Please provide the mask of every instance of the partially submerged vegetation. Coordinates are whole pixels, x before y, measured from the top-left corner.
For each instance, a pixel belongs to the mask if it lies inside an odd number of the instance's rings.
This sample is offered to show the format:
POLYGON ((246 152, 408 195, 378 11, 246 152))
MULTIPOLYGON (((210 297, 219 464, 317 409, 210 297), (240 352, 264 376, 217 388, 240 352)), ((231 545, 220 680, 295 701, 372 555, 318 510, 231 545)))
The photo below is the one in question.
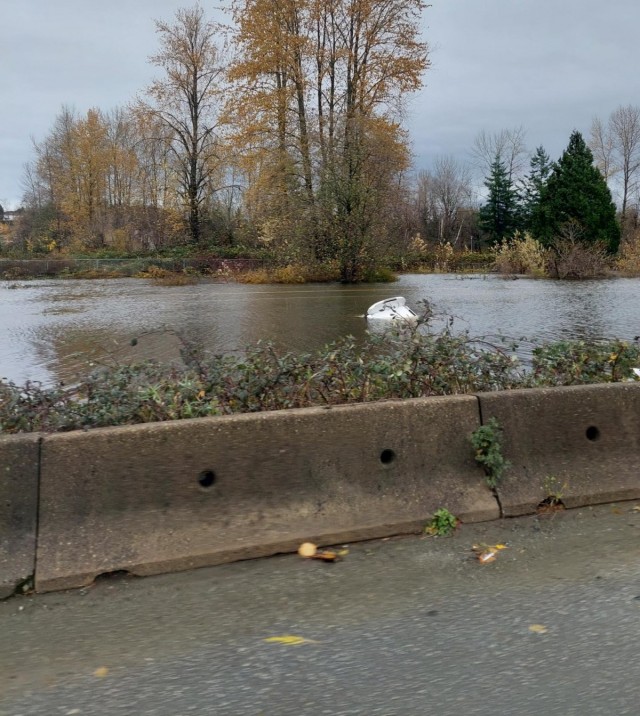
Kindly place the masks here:
POLYGON ((32 278, 55 278, 90 279, 121 278, 128 277, 158 280, 159 283, 175 284, 194 283, 199 276, 226 279, 234 279, 246 272, 259 269, 265 262, 264 256, 257 251, 255 257, 222 258, 216 255, 194 253, 190 256, 124 256, 103 255, 99 251, 94 257, 50 256, 31 256, 25 257, 11 251, 9 256, 0 258, 0 279, 9 280, 24 280, 32 278))
MULTIPOLYGON (((139 257, 105 258, 98 255, 94 258, 53 257, 28 255, 3 258, 0 254, 0 280, 25 280, 35 278, 101 279, 130 277, 147 279, 151 278, 164 285, 179 285, 196 282, 198 277, 228 280, 251 284, 293 284, 337 282, 342 280, 338 263, 334 261, 316 262, 279 262, 273 258, 265 259, 258 251, 255 258, 225 259, 213 256, 176 259, 161 257, 139 257)), ((360 283, 383 283, 396 281, 398 273, 408 272, 421 273, 483 273, 494 269, 495 257, 491 252, 454 251, 450 244, 444 244, 433 249, 412 250, 405 254, 390 255, 385 263, 373 262, 362 268, 360 283)))
POLYGON ((640 236, 633 236, 623 244, 618 254, 613 257, 602 244, 588 244, 580 241, 578 227, 567 227, 564 233, 546 247, 528 233, 521 235, 517 233, 512 239, 500 242, 493 250, 494 261, 493 268, 497 273, 509 275, 526 275, 539 278, 584 279, 620 276, 640 276, 640 236))
POLYGON ((182 345, 182 364, 169 366, 150 362, 102 369, 72 387, 47 387, 31 381, 22 386, 0 380, 0 432, 58 431, 314 406, 326 406, 382 400, 448 395, 518 388, 612 382, 633 379, 632 368, 638 365, 640 350, 638 344, 615 340, 591 343, 567 341, 535 346, 530 365, 524 366, 515 354, 517 346, 474 337, 467 332, 455 333, 450 325, 441 330, 431 330, 426 318, 415 328, 369 335, 362 344, 349 336, 313 353, 297 354, 280 350, 270 343, 255 344, 240 355, 208 355, 189 344, 182 345))

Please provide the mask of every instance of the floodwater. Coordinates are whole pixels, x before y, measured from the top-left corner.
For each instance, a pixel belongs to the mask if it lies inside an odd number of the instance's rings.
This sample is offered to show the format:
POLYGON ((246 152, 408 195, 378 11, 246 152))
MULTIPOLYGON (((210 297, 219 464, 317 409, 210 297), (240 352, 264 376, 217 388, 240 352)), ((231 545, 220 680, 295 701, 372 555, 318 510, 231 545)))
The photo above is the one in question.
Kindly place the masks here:
POLYGON ((239 351, 258 340, 270 340, 291 351, 309 351, 348 334, 361 338, 367 328, 363 315, 370 304, 393 295, 404 295, 409 305, 420 311, 420 302, 426 299, 442 314, 455 316, 454 327, 482 335, 545 340, 618 337, 631 340, 640 333, 640 279, 612 279, 578 282, 524 279, 510 280, 495 276, 417 275, 403 275, 397 283, 350 286, 335 284, 292 286, 266 285, 257 286, 207 281, 187 286, 163 286, 141 279, 0 281, 0 376, 19 383, 29 380, 74 382, 99 364, 114 364, 149 358, 170 362, 179 356, 179 334, 213 352, 239 351))

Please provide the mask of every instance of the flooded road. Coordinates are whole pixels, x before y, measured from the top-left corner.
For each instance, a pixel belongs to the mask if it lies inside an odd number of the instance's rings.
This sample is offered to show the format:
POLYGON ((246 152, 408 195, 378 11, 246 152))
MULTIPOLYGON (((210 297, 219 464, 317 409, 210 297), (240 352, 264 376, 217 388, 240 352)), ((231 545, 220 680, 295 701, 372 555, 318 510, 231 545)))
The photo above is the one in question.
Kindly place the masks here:
POLYGON ((284 348, 296 351, 313 350, 346 334, 362 338, 367 326, 362 316, 370 304, 393 295, 403 295, 416 311, 424 298, 433 303, 438 311, 455 317, 455 326, 478 335, 501 335, 542 340, 617 337, 632 339, 640 333, 640 279, 615 279, 581 282, 519 279, 509 280, 494 276, 403 275, 397 283, 350 286, 335 284, 294 286, 264 285, 257 286, 207 281, 187 286, 162 286, 144 279, 0 281, 0 376, 13 380, 72 381, 88 373, 96 364, 125 363, 133 359, 154 358, 161 361, 176 360, 180 348, 176 332, 214 352, 235 352, 259 340, 272 340, 284 348))

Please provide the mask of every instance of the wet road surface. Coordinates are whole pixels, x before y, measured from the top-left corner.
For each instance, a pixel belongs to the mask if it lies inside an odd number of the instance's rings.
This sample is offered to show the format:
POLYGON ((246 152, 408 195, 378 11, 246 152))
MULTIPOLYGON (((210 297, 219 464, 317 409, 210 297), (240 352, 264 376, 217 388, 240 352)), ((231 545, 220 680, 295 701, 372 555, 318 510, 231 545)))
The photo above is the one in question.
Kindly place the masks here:
POLYGON ((328 564, 291 555, 145 579, 111 578, 80 591, 15 598, 0 604, 0 716, 117 715, 316 716, 497 716, 501 715, 616 716, 640 714, 640 514, 633 502, 461 527, 453 538, 415 537, 354 544, 340 563, 328 564), (475 559, 471 545, 506 543, 493 563, 482 565, 475 559))

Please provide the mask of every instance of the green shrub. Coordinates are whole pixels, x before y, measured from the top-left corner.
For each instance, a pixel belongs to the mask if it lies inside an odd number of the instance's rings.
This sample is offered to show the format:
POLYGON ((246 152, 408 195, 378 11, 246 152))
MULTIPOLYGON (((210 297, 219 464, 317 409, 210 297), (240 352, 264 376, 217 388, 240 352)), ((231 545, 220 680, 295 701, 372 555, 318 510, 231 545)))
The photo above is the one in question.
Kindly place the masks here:
POLYGON ((490 488, 495 489, 503 477, 505 470, 511 465, 502 455, 502 431, 498 422, 495 418, 491 418, 488 423, 480 427, 471 434, 471 443, 475 450, 475 459, 484 469, 487 483, 490 488))
MULTIPOLYGON (((426 304, 424 316, 414 328, 398 326, 381 333, 371 333, 362 343, 349 336, 312 353, 297 354, 280 350, 270 343, 259 343, 246 349, 242 355, 208 355, 192 344, 182 343, 182 365, 165 366, 151 362, 101 369, 71 388, 60 386, 47 387, 33 381, 20 385, 0 380, 0 432, 59 431, 206 416, 429 396, 440 396, 527 387, 630 380, 640 357, 638 345, 615 340, 593 344, 564 342, 540 346, 534 350, 531 369, 524 369, 515 356, 515 346, 496 345, 473 337, 466 332, 454 333, 450 324, 443 330, 433 331, 428 324, 432 309, 426 304)), ((492 486, 498 482, 507 463, 501 459, 498 426, 489 424, 473 434, 478 460, 485 468, 492 486)))
POLYGON ((458 525, 458 520, 447 508, 439 508, 434 514, 432 518, 427 524, 424 531, 431 536, 450 536, 458 525))
POLYGON ((525 384, 532 387, 587 384, 602 383, 633 379, 633 368, 640 366, 640 346, 637 341, 631 342, 614 339, 607 341, 561 341, 538 346, 533 349, 532 362, 532 371, 527 377, 525 384))

